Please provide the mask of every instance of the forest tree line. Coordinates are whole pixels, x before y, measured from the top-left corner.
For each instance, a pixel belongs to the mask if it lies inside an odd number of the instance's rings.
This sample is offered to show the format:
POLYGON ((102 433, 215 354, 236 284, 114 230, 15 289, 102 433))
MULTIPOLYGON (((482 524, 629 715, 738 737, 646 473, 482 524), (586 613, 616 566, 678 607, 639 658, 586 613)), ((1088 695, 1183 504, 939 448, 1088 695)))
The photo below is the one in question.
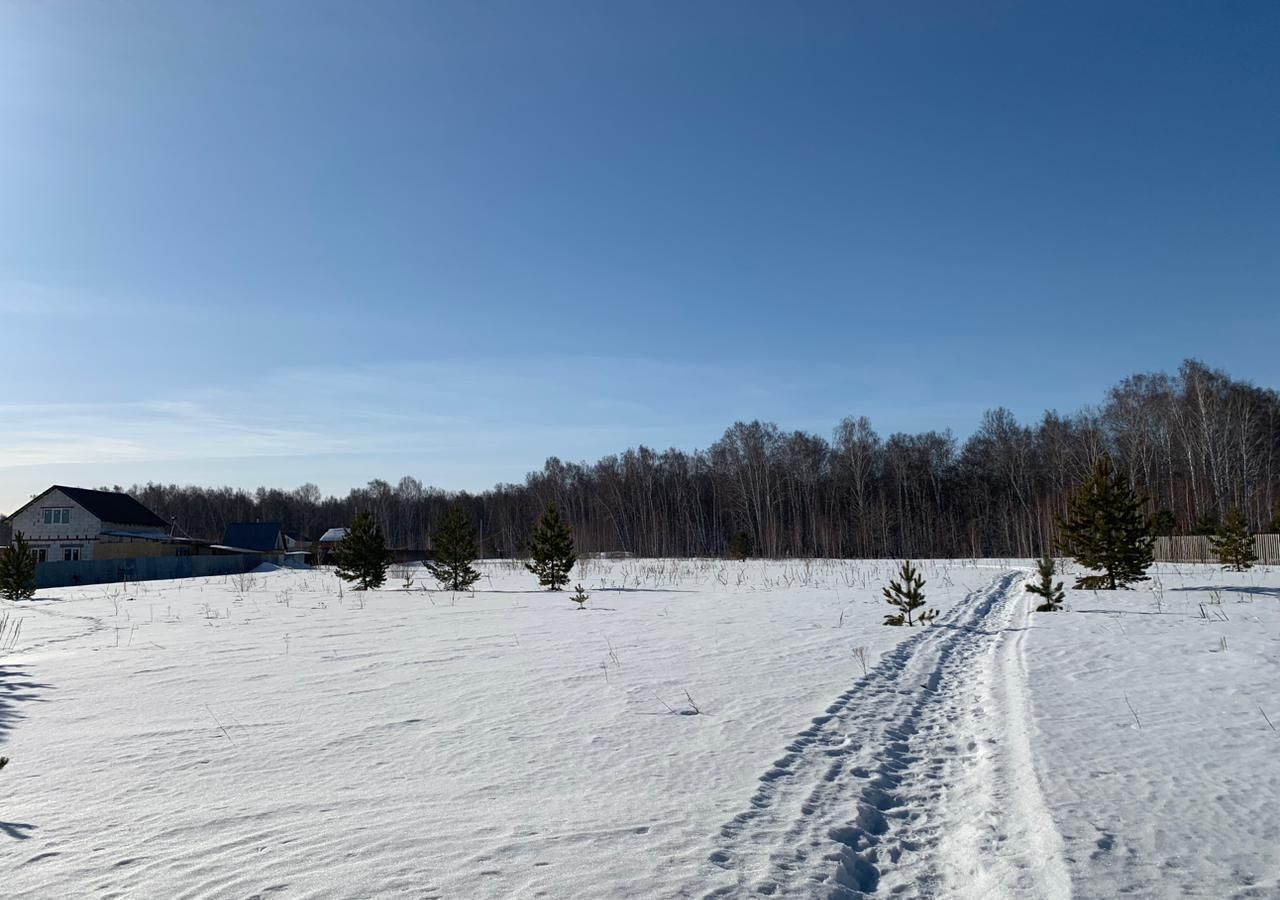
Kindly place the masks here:
POLYGON ((1034 556, 1050 548, 1071 493, 1101 456, 1109 455, 1146 497, 1155 533, 1205 533, 1237 508, 1253 531, 1276 530, 1280 487, 1280 396, 1189 359, 1176 372, 1133 375, 1111 389, 1100 406, 1065 415, 1047 411, 1035 425, 1020 424, 1006 408, 988 411, 971 437, 960 443, 949 430, 880 436, 866 418, 846 417, 828 438, 763 422, 736 423, 707 449, 698 451, 633 449, 586 464, 551 458, 521 484, 502 484, 481 493, 449 492, 406 476, 396 484, 376 479, 342 497, 324 497, 312 483, 293 490, 211 488, 153 484, 132 487, 131 494, 194 538, 217 539, 229 521, 276 521, 311 538, 368 510, 395 548, 422 548, 450 505, 458 503, 471 518, 483 555, 520 556, 533 524, 552 501, 572 526, 579 552, 625 551, 644 556, 722 556, 734 536, 745 532, 757 556, 898 557, 1034 556))

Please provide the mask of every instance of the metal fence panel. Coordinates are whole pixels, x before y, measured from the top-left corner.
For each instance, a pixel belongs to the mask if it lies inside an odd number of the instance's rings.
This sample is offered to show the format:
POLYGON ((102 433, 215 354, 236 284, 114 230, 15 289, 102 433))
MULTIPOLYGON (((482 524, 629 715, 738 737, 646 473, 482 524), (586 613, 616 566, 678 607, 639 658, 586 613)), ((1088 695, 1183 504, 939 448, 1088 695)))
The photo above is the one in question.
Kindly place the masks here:
POLYGON ((36 582, 38 588, 54 588, 81 585, 239 574, 253 569, 264 561, 263 556, 245 554, 178 557, 147 557, 104 560, 45 562, 37 565, 36 582))

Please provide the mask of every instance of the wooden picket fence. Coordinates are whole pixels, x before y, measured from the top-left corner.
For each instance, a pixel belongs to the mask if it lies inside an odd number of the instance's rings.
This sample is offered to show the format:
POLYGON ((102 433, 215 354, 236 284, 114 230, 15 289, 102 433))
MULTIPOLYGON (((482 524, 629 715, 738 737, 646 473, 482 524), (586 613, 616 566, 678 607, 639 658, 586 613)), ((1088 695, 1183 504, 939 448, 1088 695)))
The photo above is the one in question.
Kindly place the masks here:
MULTIPOLYGON (((1162 536, 1155 539, 1153 550, 1154 560, 1161 562, 1199 562, 1214 563, 1218 561, 1207 536, 1180 536, 1166 537, 1162 536)), ((1280 565, 1280 534, 1260 534, 1254 536, 1257 563, 1267 565, 1280 565)))

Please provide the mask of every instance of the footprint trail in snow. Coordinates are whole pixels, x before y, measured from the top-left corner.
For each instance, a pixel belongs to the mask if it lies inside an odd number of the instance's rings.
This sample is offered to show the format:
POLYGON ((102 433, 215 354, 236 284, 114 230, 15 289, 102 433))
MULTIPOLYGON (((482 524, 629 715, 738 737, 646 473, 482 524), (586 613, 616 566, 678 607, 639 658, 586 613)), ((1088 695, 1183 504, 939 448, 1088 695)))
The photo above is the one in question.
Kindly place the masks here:
POLYGON ((853 898, 870 896, 972 898, 1033 897, 1043 900, 1068 900, 1071 892, 1062 840, 1046 808, 1032 759, 1029 729, 1031 723, 1023 648, 1030 606, 1020 587, 1024 572, 1007 572, 966 598, 937 623, 906 639, 803 730, 764 774, 748 806, 721 829, 719 847, 709 859, 724 872, 708 897, 753 896, 853 898))

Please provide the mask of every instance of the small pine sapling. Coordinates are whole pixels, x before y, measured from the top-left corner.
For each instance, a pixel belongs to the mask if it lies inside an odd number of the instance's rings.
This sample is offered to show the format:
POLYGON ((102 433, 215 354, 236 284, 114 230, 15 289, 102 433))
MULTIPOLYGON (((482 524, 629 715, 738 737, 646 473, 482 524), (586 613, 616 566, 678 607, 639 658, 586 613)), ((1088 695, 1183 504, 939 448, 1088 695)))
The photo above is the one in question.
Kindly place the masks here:
POLYGON ((433 559, 424 564, 443 590, 460 591, 469 590, 482 576, 472 565, 477 555, 471 519, 461 507, 455 504, 448 509, 438 529, 432 534, 433 546, 433 559))
POLYGON ((360 512, 356 516, 347 535, 343 538, 335 552, 336 564, 335 574, 341 579, 357 584, 356 590, 366 590, 380 588, 385 582, 390 559, 382 532, 369 512, 360 512))
POLYGON ((924 609, 925 603, 925 595, 923 591, 925 579, 909 560, 904 562, 899 574, 900 580, 891 581, 888 587, 883 589, 883 595, 888 603, 900 611, 896 614, 886 614, 884 624, 895 626, 909 626, 929 624, 937 617, 938 611, 934 609, 920 612, 913 620, 913 612, 924 609))
POLYGON ((1166 508, 1162 508, 1153 513, 1149 520, 1149 529, 1152 534, 1158 536, 1173 536, 1178 526, 1177 520, 1172 511, 1166 508))
POLYGON ((751 534, 743 529, 733 535, 728 546, 728 554, 731 560, 741 561, 748 559, 752 556, 754 548, 751 534))
POLYGON ((1055 567, 1055 561, 1046 554, 1038 562, 1038 568, 1039 582, 1026 584, 1026 591, 1039 596, 1043 598, 1043 602, 1035 608, 1037 612, 1043 612, 1062 611, 1065 595, 1062 582, 1054 583, 1055 567))
POLYGON ((22 532, 15 532, 12 546, 7 548, 0 547, 0 596, 11 601, 31 599, 35 594, 37 566, 36 560, 22 532))
POLYGON ((1133 490, 1125 473, 1114 467, 1110 459, 1104 456, 1096 462, 1089 476, 1071 498, 1069 516, 1060 523, 1063 550, 1085 567, 1102 573, 1082 576, 1074 587, 1089 590, 1126 588, 1132 582, 1149 580, 1145 573, 1153 561, 1153 541, 1148 521, 1141 511, 1146 500, 1133 490))
POLYGON ((534 527, 528 541, 528 549, 531 559, 526 565, 527 569, 538 577, 540 585, 552 591, 558 591, 568 583, 569 574, 576 563, 573 534, 569 526, 561 517, 556 504, 551 503, 534 527))
POLYGON ((1207 511, 1197 517, 1193 526, 1193 534, 1200 536, 1211 537, 1218 533, 1220 526, 1219 521, 1215 513, 1207 511))
POLYGON ((1243 571, 1250 568, 1257 558, 1254 548, 1254 540, 1238 508, 1232 508, 1225 523, 1210 539, 1211 546, 1223 567, 1239 571, 1243 571))
POLYGON ((577 584, 575 588, 576 593, 569 598, 573 601, 578 604, 577 609, 580 611, 585 608, 585 604, 591 596, 585 592, 581 584, 577 584))

